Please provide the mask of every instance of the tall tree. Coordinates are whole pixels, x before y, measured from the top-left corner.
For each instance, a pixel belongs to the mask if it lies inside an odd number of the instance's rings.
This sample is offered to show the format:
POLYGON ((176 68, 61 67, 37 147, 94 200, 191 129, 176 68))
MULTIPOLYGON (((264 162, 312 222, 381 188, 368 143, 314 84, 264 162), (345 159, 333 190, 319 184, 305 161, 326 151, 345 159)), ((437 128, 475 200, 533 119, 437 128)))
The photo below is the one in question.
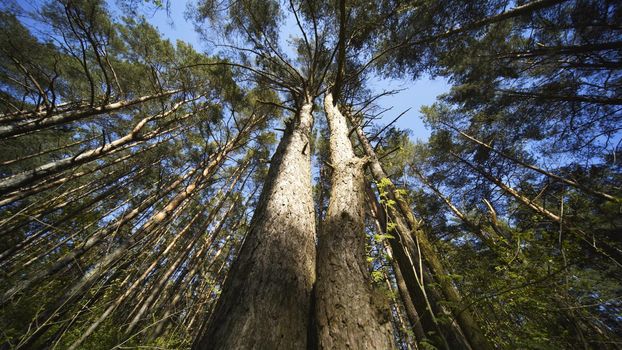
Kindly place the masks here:
POLYGON ((153 11, 176 18, 178 4, 168 1, 42 1, 27 5, 16 1, 0 4, 0 247, 0 349, 208 348, 618 349, 621 337, 622 254, 620 197, 620 5, 604 0, 467 1, 463 0, 199 1, 187 5, 186 17, 195 25, 206 54, 179 40, 174 44, 148 22, 153 11), (385 98, 395 91, 378 91, 378 78, 397 79, 404 85, 424 75, 444 77, 453 87, 420 112, 431 136, 415 143, 397 120, 414 116, 407 110, 386 124, 382 115, 393 111, 385 98))
POLYGON ((313 123, 312 105, 307 96, 302 98, 299 110, 290 122, 272 159, 260 199, 250 224, 250 231, 228 277, 216 307, 193 347, 199 349, 218 349, 264 347, 268 348, 295 347, 306 348, 312 290, 315 279, 315 218, 311 188, 309 137, 313 123))
POLYGON ((318 280, 315 288, 316 322, 318 330, 318 347, 323 349, 342 348, 381 348, 388 349, 393 347, 392 335, 389 327, 388 312, 382 298, 373 291, 366 262, 364 229, 365 219, 365 186, 364 167, 368 158, 360 158, 355 155, 348 136, 349 130, 346 119, 334 103, 332 93, 327 93, 323 103, 330 131, 330 160, 332 172, 329 205, 319 234, 317 270, 318 280))

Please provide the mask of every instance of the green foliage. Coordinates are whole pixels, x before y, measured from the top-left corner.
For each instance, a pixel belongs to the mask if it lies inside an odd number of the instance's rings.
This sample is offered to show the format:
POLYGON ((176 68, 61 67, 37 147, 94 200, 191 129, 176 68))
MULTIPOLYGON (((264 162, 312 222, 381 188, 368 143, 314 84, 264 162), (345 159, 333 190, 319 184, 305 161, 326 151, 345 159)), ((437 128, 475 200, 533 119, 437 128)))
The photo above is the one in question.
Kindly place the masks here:
MULTIPOLYGON (((416 339, 403 314, 404 307, 387 246, 403 244, 405 238, 428 238, 446 270, 424 278, 425 289, 437 298, 433 306, 442 331, 461 322, 452 312, 468 309, 488 340, 500 349, 614 348, 620 341, 622 313, 622 240, 619 93, 622 89, 619 42, 621 5, 611 1, 524 2, 508 1, 346 1, 345 33, 339 33, 338 1, 199 1, 187 12, 205 39, 222 44, 205 54, 184 41, 170 42, 149 21, 145 8, 168 9, 173 2, 157 0, 119 0, 123 18, 113 16, 106 1, 46 1, 26 8, 18 2, 0 6, 0 132, 16 125, 35 126, 33 130, 0 139, 0 175, 3 186, 19 178, 30 179, 16 187, 0 187, 0 295, 30 279, 36 281, 2 304, 0 322, 2 349, 30 339, 22 348, 71 347, 102 317, 102 321, 78 348, 105 349, 116 347, 188 348, 223 291, 223 281, 251 227, 250 219, 257 205, 283 125, 292 126, 294 113, 309 93, 315 104, 322 93, 341 85, 338 105, 350 113, 365 105, 349 122, 351 128, 380 109, 367 82, 376 78, 368 71, 404 79, 426 74, 442 76, 452 83, 451 91, 420 111, 431 134, 427 142, 412 143, 409 131, 372 125, 368 130, 386 176, 374 184, 387 218, 364 229, 367 271, 374 288, 374 304, 390 303, 397 344, 406 349, 414 339, 420 349, 436 349, 438 333, 428 333, 429 339, 416 339), (99 114, 110 105, 175 90, 170 94, 99 114), (398 236, 396 215, 414 215, 418 227, 401 227, 398 236), (455 287, 461 297, 452 299, 442 293, 445 286, 455 287), (48 127, 44 121, 68 115, 73 117, 48 127), (172 113, 151 119, 136 132, 137 122, 168 111, 172 113), (144 304, 146 310, 131 331, 129 325, 144 304), (84 163, 78 161, 88 152, 102 152, 84 163), (334 84, 338 69, 343 68, 344 80, 334 84), (112 143, 127 136, 133 140, 121 146, 112 143), (101 265, 120 248, 124 249, 107 265, 101 265), (192 98, 173 112, 170 106, 192 98), (281 29, 293 23, 293 31, 281 29)), ((328 131, 315 105, 316 131, 307 149, 320 166, 314 187, 319 220, 329 199, 328 131)), ((423 256, 409 268, 430 270, 430 256, 423 256)), ((408 256, 418 258, 417 246, 408 256)))
POLYGON ((426 339, 424 339, 420 341, 419 340, 418 345, 424 350, 437 350, 438 348, 436 347, 426 339))
MULTIPOLYGON (((374 236, 374 240, 377 242, 381 242, 386 239, 395 239, 395 237, 389 234, 377 234, 375 235, 374 236)), ((387 227, 387 231, 389 232, 392 230, 387 227)))

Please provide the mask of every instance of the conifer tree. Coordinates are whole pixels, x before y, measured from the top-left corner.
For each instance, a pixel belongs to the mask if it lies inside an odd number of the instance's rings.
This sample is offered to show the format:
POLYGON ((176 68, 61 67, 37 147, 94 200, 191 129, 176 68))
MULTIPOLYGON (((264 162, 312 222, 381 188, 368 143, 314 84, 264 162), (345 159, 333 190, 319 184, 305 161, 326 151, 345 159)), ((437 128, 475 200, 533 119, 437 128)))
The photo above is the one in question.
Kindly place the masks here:
POLYGON ((236 349, 620 349, 622 272, 620 144, 621 8, 617 2, 601 0, 464 1, 252 0, 188 2, 185 18, 195 26, 206 53, 181 40, 173 43, 150 22, 154 10, 167 17, 181 5, 170 1, 110 0, 46 0, 30 4, 11 2, 0 4, 0 349, 109 349, 113 348, 236 349), (377 79, 393 79, 406 86, 424 76, 444 77, 452 88, 420 111, 431 136, 416 142, 397 120, 416 117, 415 111, 393 111, 387 97, 397 91, 377 91, 377 79))

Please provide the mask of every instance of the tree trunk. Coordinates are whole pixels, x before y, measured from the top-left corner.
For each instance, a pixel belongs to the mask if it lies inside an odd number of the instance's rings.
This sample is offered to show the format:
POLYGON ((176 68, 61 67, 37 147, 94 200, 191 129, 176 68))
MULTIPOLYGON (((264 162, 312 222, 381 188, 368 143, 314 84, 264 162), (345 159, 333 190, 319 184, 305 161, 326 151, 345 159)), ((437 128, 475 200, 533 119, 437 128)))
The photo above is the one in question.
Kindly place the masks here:
MULTIPOLYGON (((176 194, 172 199, 168 201, 166 206, 153 215, 131 236, 127 240, 123 240, 115 249, 96 264, 100 268, 106 264, 113 263, 130 247, 137 241, 153 230, 157 226, 172 216, 173 212, 198 190, 202 188, 207 180, 214 174, 230 152, 240 146, 240 142, 249 132, 249 125, 231 140, 217 153, 206 160, 207 164, 198 177, 176 194)), ((4 305, 16 295, 47 277, 58 272, 81 256, 121 226, 134 219, 141 212, 163 197, 155 195, 125 215, 112 226, 99 231, 88 239, 79 248, 75 248, 53 263, 49 268, 42 270, 20 282, 4 293, 0 299, 0 305, 4 305)), ((170 192, 180 186, 185 179, 190 177, 200 169, 196 168, 180 177, 168 187, 166 192, 170 192)))
MULTIPOLYGON (((59 186, 63 184, 97 172, 117 164, 120 164, 128 160, 143 154, 148 151, 153 149, 171 139, 175 136, 172 135, 142 148, 139 152, 131 153, 121 156, 109 162, 99 165, 87 170, 81 171, 77 169, 69 174, 59 174, 46 178, 45 181, 39 181, 32 185, 25 187, 20 187, 19 190, 8 193, 1 198, 0 203, 0 207, 8 205, 25 198, 36 194, 59 186)), ((68 193, 77 191, 83 187, 81 186, 76 188, 71 189, 68 193)), ((125 148, 118 150, 121 151, 127 148, 125 148)))
MULTIPOLYGON (((197 213, 185 226, 181 231, 176 234, 166 247, 152 262, 143 272, 141 276, 134 281, 128 288, 126 288, 124 293, 117 298, 115 302, 108 307, 97 320, 93 322, 89 328, 70 346, 69 350, 78 348, 87 337, 94 332, 99 325, 122 303, 140 286, 153 270, 157 268, 158 262, 167 257, 176 244, 178 240, 184 236, 190 230, 197 219, 199 219, 208 208, 204 208, 197 213)), ((226 194, 219 200, 217 205, 211 209, 209 214, 201 226, 199 232, 204 232, 212 222, 216 214, 220 209, 231 193, 238 179, 245 169, 247 164, 242 167, 230 186, 226 194)), ((208 235, 210 243, 201 245, 198 255, 202 254, 202 250, 208 247, 215 238, 219 231, 222 224, 232 208, 233 204, 226 212, 223 218, 218 225, 218 229, 208 235)), ((194 240, 190 240, 190 248, 186 248, 187 252, 195 245, 194 240)), ((197 235, 196 240, 202 236, 197 235)))
MULTIPOLYGON (((396 218, 403 218, 417 243, 414 247, 408 245, 404 247, 406 252, 412 252, 419 251, 431 273, 434 281, 438 284, 444 298, 450 302, 450 307, 453 315, 470 346, 475 349, 492 349, 492 346, 484 336, 477 323, 469 310, 463 309, 461 297, 456 288, 448 278, 440 259, 420 224, 415 218, 413 213, 409 206, 396 189, 392 182, 386 176, 372 148, 360 127, 356 127, 356 131, 360 141, 366 153, 371 159, 370 168, 373 176, 376 181, 385 183, 387 192, 395 204, 390 213, 396 218)), ((408 233, 404 232, 401 238, 407 239, 408 233)), ((397 258, 399 250, 394 248, 397 258)), ((406 269, 402 268, 402 272, 406 273, 406 269)), ((402 226, 398 223, 398 230, 402 226)), ((455 339, 460 339, 457 334, 455 339)), ((402 243, 408 243, 406 239, 402 243)), ((452 344, 452 349, 456 346, 452 344)))
MULTIPOLYGON (((140 134, 143 129, 146 125, 150 121, 164 118, 172 114, 184 104, 191 100, 186 100, 176 104, 169 110, 163 113, 156 115, 147 117, 140 120, 128 134, 102 146, 81 153, 75 156, 65 158, 42 165, 34 169, 22 172, 0 180, 0 195, 2 195, 50 175, 58 173, 65 170, 103 157, 117 151, 127 145, 142 141, 159 135, 163 128, 158 128, 144 136, 140 134)), ((189 113, 179 119, 185 119, 194 113, 189 113)))
POLYGON ((66 111, 54 115, 48 116, 48 111, 36 112, 26 116, 20 116, 22 120, 26 119, 25 121, 17 122, 12 125, 4 126, 0 126, 0 139, 23 134, 53 126, 66 123, 93 116, 113 112, 131 106, 155 99, 169 96, 182 90, 173 90, 146 96, 143 96, 136 99, 116 102, 98 107, 66 111))
POLYGON ((307 97, 294 118, 288 125, 281 141, 273 157, 260 200, 254 214, 246 240, 224 284, 222 294, 211 316, 200 329, 192 349, 306 349, 307 343, 312 287, 315 280, 315 216, 312 193, 309 137, 313 122, 311 98, 307 97))
MULTIPOLYGON (((424 340, 426 338, 426 334, 422 324, 421 319, 412 299, 400 267, 393 255, 393 253, 389 243, 384 245, 393 270, 399 295, 409 320, 414 335, 417 342, 424 340)), ((371 187, 366 186, 368 200, 378 229, 381 234, 387 234, 387 219, 386 214, 372 191, 371 187)))
POLYGON ((364 224, 365 216, 365 188, 364 167, 367 160, 356 157, 349 139, 346 120, 333 104, 332 95, 328 92, 324 102, 330 133, 330 158, 333 168, 331 182, 331 194, 328 208, 319 237, 317 265, 318 278, 315 291, 316 299, 316 323, 318 335, 318 349, 394 349, 388 306, 383 296, 373 290, 366 260, 364 224))

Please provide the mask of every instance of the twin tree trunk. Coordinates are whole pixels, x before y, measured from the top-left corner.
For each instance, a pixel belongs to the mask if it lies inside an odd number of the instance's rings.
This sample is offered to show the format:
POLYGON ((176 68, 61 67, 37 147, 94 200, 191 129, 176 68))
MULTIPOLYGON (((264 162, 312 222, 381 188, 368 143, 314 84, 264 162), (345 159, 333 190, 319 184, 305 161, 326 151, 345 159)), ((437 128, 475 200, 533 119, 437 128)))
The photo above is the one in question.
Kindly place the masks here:
POLYGON ((331 133, 330 143, 331 161, 334 167, 331 184, 331 197, 325 222, 320 233, 316 267, 315 217, 312 193, 310 154, 310 134, 313 122, 311 97, 306 100, 292 121, 288 124, 283 137, 273 157, 264 188, 252 221, 250 230, 237 259, 233 264, 213 313, 200 330, 192 349, 303 349, 316 347, 324 349, 392 349, 393 345, 389 310, 385 305, 383 297, 374 293, 366 261, 364 224, 365 214, 365 189, 364 168, 366 161, 355 156, 349 138, 346 120, 334 104, 329 93, 325 100, 325 109, 331 133), (316 269, 318 274, 317 285, 315 273, 316 269))

